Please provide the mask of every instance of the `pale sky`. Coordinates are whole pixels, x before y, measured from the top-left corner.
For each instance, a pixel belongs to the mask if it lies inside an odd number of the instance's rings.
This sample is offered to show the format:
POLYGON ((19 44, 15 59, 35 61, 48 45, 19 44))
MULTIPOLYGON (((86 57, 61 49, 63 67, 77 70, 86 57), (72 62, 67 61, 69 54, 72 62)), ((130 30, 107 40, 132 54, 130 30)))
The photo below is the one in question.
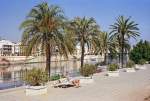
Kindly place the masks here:
MULTIPOLYGON (((116 18, 120 15, 123 15, 127 17, 132 16, 132 20, 133 20, 140 25, 139 26, 141 34, 141 38, 150 41, 150 0, 46 0, 50 4, 55 4, 59 6, 64 10, 65 14, 65 16, 71 19, 77 16, 83 17, 84 16, 91 17, 95 18, 98 23, 103 31, 110 31, 109 26, 114 23, 116 18)), ((31 9, 33 7, 40 3, 45 0, 0 0, 0 37, 16 42, 20 41, 22 33, 19 29, 20 24, 25 20, 25 18, 31 9)))

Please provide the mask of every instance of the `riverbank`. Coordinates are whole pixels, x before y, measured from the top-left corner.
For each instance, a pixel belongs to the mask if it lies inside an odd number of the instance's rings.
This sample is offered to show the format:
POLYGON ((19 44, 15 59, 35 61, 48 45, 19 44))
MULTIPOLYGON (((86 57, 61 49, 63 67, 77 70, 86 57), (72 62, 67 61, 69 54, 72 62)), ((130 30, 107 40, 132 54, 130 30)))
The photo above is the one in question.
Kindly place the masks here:
POLYGON ((86 85, 83 85, 79 88, 68 88, 64 89, 58 88, 52 88, 49 84, 48 93, 49 94, 38 96, 25 96, 24 89, 24 88, 5 93, 6 92, 1 92, 0 95, 0 99, 3 99, 3 101, 21 101, 19 100, 26 101, 70 101, 150 101, 148 100, 143 100, 150 95, 150 65, 147 65, 147 69, 145 70, 139 70, 134 73, 132 73, 120 72, 120 77, 108 77, 104 75, 107 73, 101 73, 93 75, 94 83, 86 85))
MULTIPOLYGON (((44 56, 2 56, 1 55, 0 60, 3 59, 5 59, 9 61, 11 63, 21 63, 19 62, 23 63, 21 62, 28 63, 33 63, 42 62, 46 62, 46 57, 44 56)), ((61 61, 74 60, 75 59, 80 60, 80 55, 73 55, 75 56, 69 55, 67 60, 65 57, 59 56, 54 55, 54 56, 51 57, 51 60, 52 62, 57 61, 61 61)), ((96 61, 96 59, 100 59, 98 60, 101 61, 103 60, 103 57, 99 55, 85 55, 85 59, 84 57, 85 61, 87 60, 91 60, 89 59, 94 60, 96 61)))

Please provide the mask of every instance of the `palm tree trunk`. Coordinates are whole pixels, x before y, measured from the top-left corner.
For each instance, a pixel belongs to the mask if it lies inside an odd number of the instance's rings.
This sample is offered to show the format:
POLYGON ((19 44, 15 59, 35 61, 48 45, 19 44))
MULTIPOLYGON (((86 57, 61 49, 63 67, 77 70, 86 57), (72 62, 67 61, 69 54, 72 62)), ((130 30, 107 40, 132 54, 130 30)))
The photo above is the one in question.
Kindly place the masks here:
POLYGON ((104 62, 106 65, 106 52, 104 55, 104 62))
POLYGON ((121 53, 121 66, 123 69, 124 61, 124 35, 122 36, 122 40, 121 53))
POLYGON ((118 36, 119 48, 119 68, 121 65, 121 46, 122 46, 119 36, 118 36))
POLYGON ((84 53, 85 51, 84 46, 84 42, 81 42, 81 74, 83 70, 84 60, 84 53))
POLYGON ((106 66, 107 63, 107 59, 108 53, 106 49, 105 51, 106 53, 104 55, 104 62, 106 66))
POLYGON ((51 44, 47 43, 46 48, 46 70, 48 73, 50 78, 50 74, 51 70, 50 71, 51 67, 50 63, 51 61, 51 54, 50 45, 51 44))
POLYGON ((119 51, 119 55, 118 53, 119 57, 119 65, 120 67, 121 58, 120 49, 119 51))

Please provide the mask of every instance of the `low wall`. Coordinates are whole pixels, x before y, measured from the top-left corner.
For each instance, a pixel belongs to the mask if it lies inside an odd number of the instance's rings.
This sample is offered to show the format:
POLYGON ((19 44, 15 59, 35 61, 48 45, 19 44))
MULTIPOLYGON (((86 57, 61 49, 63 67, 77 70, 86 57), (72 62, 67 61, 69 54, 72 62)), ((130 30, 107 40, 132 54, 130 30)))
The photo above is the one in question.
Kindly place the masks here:
POLYGON ((13 61, 24 60, 26 59, 26 56, 1 56, 0 58, 4 58, 10 61, 13 61))

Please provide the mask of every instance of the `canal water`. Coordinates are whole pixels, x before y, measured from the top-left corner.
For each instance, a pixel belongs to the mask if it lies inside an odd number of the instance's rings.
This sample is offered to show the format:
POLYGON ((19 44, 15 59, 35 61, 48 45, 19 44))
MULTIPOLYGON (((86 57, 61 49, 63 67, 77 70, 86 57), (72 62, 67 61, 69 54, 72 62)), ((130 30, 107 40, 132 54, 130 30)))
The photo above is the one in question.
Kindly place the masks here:
MULTIPOLYGON (((46 65, 46 63, 44 62, 40 63, 36 62, 36 63, 17 64, 15 64, 7 66, 0 66, 0 90, 9 88, 16 87, 23 85, 23 81, 22 80, 24 71, 27 70, 29 70, 33 68, 38 68, 45 69, 46 65)), ((74 60, 68 60, 56 61, 52 61, 51 64, 51 75, 56 74, 64 74, 65 76, 65 73, 70 73, 70 75, 74 76, 79 70, 80 65, 80 61, 76 59, 72 59, 74 60)), ((93 64, 99 63, 98 62, 102 60, 99 59, 88 59, 83 61, 86 63, 93 64)))

